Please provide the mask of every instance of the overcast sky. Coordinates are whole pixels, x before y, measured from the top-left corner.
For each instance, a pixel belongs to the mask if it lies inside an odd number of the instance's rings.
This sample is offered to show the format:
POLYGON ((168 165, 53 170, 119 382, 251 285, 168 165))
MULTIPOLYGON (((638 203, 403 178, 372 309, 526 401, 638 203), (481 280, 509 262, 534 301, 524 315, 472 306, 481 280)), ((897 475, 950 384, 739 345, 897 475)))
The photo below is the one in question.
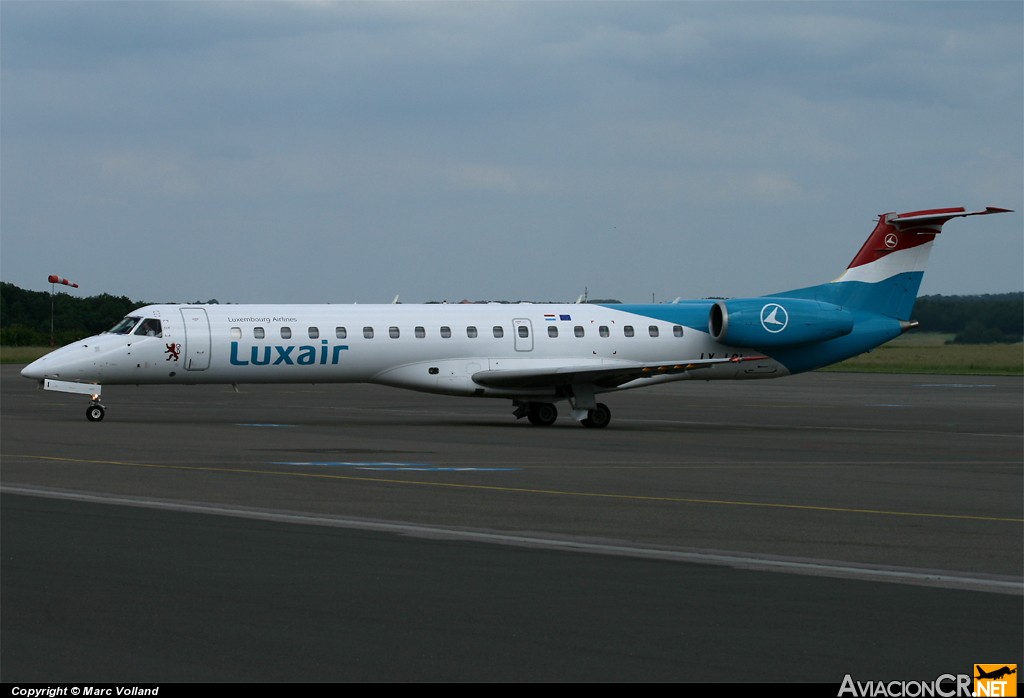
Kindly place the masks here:
POLYGON ((757 295, 832 280, 849 264, 881 212, 953 206, 1014 208, 1018 213, 951 221, 937 242, 921 292, 950 294, 1018 291, 1024 288, 1024 144, 1024 2, 1005 2, 27 2, 0 1, 0 278, 26 288, 49 291, 48 273, 79 282, 78 296, 107 292, 146 301, 297 302, 372 302, 480 299, 575 300, 579 294, 637 302, 685 297, 757 295))

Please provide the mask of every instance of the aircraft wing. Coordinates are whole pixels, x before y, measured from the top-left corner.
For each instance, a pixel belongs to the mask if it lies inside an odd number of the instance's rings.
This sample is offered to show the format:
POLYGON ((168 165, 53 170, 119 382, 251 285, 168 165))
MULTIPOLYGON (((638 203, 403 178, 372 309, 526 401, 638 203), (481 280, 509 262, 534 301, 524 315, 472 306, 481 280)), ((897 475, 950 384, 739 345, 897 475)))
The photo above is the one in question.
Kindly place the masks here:
POLYGON ((472 375, 472 381, 487 387, 512 389, 517 388, 540 388, 564 386, 585 383, 607 389, 614 388, 634 380, 696 371, 724 363, 738 363, 769 358, 764 356, 742 356, 744 357, 703 359, 674 362, 637 363, 624 365, 604 366, 570 366, 480 371, 472 375))

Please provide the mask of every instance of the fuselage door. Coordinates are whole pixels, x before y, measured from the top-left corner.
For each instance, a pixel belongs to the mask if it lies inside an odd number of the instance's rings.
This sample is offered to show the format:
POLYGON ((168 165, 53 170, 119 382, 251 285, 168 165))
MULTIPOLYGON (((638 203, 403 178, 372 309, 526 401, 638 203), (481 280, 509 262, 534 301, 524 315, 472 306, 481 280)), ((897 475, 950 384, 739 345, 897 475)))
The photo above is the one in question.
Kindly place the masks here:
POLYGON ((185 347, 184 368, 191 371, 206 370, 210 366, 211 344, 211 337, 208 317, 205 309, 200 307, 186 307, 180 309, 185 333, 185 347))
POLYGON ((519 319, 513 319, 514 344, 515 350, 521 352, 532 351, 533 347, 533 337, 531 320, 521 318, 519 319))

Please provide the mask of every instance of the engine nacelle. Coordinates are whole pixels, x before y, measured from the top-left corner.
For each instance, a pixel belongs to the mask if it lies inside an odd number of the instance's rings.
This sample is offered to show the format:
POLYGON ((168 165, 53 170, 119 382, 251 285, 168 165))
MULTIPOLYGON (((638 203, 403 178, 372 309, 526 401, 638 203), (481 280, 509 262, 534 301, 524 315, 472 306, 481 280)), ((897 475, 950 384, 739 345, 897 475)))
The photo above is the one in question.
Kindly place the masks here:
POLYGON ((733 299, 716 302, 711 308, 709 316, 709 332, 716 341, 736 347, 755 348, 781 347, 818 342, 832 339, 851 333, 854 323, 853 316, 849 311, 832 304, 806 299, 760 297, 733 299))

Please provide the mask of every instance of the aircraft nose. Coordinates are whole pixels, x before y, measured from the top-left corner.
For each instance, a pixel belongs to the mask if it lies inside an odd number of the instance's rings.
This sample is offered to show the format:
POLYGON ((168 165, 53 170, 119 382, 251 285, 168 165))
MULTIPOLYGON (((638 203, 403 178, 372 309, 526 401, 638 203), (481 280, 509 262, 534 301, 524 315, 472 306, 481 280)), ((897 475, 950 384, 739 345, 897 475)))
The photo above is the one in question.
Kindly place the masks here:
POLYGON ((27 378, 35 380, 44 380, 44 370, 42 358, 37 360, 29 364, 21 370, 21 375, 27 378))

